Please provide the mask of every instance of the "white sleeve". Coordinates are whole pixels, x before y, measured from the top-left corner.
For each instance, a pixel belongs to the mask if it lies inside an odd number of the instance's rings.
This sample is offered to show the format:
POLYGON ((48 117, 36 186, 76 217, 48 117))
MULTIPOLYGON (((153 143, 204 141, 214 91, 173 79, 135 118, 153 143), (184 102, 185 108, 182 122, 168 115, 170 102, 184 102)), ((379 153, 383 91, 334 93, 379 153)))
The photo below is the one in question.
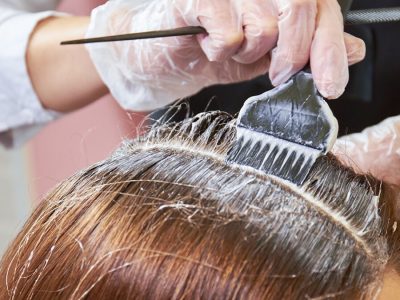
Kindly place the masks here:
POLYGON ((29 39, 32 32, 38 22, 50 16, 58 15, 58 13, 51 11, 36 13, 23 12, 0 6, 0 85, 0 144, 8 148, 21 145, 35 134, 47 123, 57 118, 59 114, 55 112, 44 109, 39 101, 31 83, 26 64, 26 50, 29 39))

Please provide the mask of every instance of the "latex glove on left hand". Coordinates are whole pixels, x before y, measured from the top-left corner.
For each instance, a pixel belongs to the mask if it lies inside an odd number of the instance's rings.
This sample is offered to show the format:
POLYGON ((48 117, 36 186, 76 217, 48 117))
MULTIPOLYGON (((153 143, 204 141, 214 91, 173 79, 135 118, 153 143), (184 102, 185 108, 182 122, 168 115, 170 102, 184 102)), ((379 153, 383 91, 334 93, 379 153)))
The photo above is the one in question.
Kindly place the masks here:
POLYGON ((203 26, 209 34, 190 37, 177 37, 113 43, 95 44, 88 46, 91 57, 102 79, 118 101, 125 109, 146 111, 159 108, 180 98, 194 94, 206 86, 249 80, 269 72, 272 83, 278 85, 286 81, 310 62, 315 82, 322 95, 328 98, 337 98, 342 94, 348 81, 348 65, 363 60, 365 53, 365 46, 362 40, 343 33, 343 18, 337 0, 151 0, 113 0, 93 11, 87 37, 90 37, 175 28, 187 26, 203 26))
POLYGON ((346 136, 338 139, 333 151, 336 156, 346 165, 353 167, 357 171, 363 173, 369 173, 379 179, 400 187, 400 116, 387 119, 381 123, 372 127, 365 129, 363 132, 346 136))

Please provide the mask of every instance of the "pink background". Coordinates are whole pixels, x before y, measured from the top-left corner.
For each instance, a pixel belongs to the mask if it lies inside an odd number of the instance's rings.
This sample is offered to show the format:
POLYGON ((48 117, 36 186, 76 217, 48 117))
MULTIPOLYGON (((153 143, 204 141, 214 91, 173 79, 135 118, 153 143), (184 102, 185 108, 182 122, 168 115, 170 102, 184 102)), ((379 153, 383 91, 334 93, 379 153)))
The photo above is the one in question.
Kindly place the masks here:
MULTIPOLYGON (((109 95, 88 107, 66 116, 45 128, 28 146, 31 175, 32 180, 31 184, 34 197, 36 203, 59 182, 85 167, 105 158, 117 148, 123 138, 136 136, 137 126, 143 119, 142 114, 124 112, 109 95)), ((106 1, 86 0, 66 0, 61 3, 59 10, 77 15, 89 15, 91 10, 106 1)))

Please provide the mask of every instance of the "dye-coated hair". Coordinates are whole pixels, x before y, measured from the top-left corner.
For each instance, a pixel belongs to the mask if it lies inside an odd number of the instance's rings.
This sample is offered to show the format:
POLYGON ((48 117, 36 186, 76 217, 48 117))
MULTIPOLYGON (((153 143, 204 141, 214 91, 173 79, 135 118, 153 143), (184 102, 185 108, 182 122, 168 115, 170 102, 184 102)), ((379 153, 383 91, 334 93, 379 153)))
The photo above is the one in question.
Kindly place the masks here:
POLYGON ((40 205, 29 219, 15 241, 11 244, 0 265, 0 299, 268 299, 370 299, 378 295, 386 265, 396 263, 397 244, 394 237, 397 233, 391 206, 381 185, 369 177, 357 175, 342 166, 331 155, 319 159, 303 187, 299 188, 251 169, 227 164, 224 159, 235 138, 234 120, 228 115, 220 112, 202 114, 182 122, 155 127, 145 136, 134 141, 127 141, 112 157, 81 172, 60 184, 40 205))

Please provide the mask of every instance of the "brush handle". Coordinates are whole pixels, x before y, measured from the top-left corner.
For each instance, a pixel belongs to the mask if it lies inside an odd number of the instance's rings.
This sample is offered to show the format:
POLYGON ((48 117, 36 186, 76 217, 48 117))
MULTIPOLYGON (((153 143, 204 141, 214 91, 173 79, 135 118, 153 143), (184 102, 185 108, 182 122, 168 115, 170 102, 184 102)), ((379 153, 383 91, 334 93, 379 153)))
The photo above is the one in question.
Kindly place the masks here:
POLYGON ((109 42, 121 41, 134 40, 146 39, 155 38, 170 37, 190 35, 203 34, 208 34, 204 27, 198 26, 189 26, 187 27, 183 27, 174 29, 166 30, 154 31, 135 33, 126 34, 102 37, 83 39, 68 41, 61 42, 61 45, 84 44, 92 43, 109 42))

